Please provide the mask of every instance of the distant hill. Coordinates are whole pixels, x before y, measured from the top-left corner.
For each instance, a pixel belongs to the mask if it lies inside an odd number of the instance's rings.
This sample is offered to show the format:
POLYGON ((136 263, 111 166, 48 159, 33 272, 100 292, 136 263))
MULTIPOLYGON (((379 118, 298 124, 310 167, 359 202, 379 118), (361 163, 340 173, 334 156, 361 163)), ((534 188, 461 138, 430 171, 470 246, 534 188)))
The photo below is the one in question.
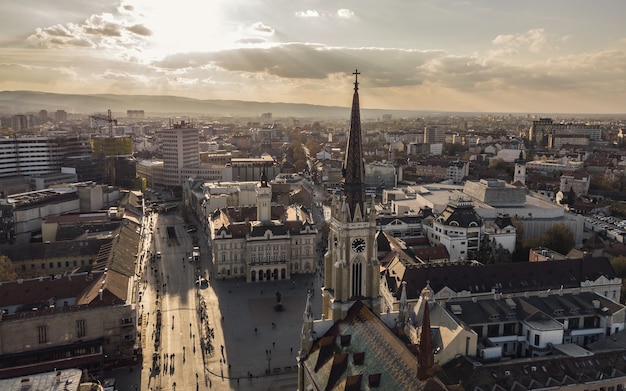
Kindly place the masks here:
MULTIPOLYGON (((214 116, 257 117, 266 112, 271 112, 274 117, 325 118, 349 118, 350 107, 324 106, 320 105, 242 101, 234 100, 203 100, 163 95, 126 95, 104 94, 85 95, 75 94, 64 94, 29 91, 0 91, 0 113, 6 114, 35 113, 42 109, 52 112, 61 109, 71 113, 104 113, 109 109, 121 116, 125 116, 127 110, 144 110, 147 116, 188 115, 201 115, 214 116)), ((424 115, 426 112, 376 109, 361 109, 362 116, 366 118, 376 118, 386 114, 391 114, 395 117, 406 117, 424 115)))

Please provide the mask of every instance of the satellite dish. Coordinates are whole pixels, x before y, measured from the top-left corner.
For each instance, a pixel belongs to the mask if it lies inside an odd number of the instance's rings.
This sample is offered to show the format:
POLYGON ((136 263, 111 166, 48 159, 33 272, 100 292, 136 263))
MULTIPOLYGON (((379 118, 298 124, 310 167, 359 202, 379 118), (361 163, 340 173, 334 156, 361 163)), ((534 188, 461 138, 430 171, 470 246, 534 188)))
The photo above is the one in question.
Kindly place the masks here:
POLYGON ((562 205, 563 196, 564 198, 563 192, 560 191, 556 193, 556 202, 558 205, 562 205))

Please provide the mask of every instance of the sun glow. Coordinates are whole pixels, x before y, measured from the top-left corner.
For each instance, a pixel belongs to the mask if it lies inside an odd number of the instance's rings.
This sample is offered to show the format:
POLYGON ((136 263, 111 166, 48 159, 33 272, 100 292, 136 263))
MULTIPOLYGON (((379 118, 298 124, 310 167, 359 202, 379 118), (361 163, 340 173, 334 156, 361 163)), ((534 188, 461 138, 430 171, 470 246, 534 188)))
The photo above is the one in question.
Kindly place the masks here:
POLYGON ((188 0, 171 1, 167 0, 159 0, 157 1, 147 1, 135 6, 138 17, 143 19, 145 24, 153 33, 149 40, 149 44, 145 49, 145 57, 158 58, 170 54, 176 53, 220 50, 232 47, 232 41, 229 37, 229 33, 221 16, 220 8, 223 2, 214 0, 203 2, 188 0))

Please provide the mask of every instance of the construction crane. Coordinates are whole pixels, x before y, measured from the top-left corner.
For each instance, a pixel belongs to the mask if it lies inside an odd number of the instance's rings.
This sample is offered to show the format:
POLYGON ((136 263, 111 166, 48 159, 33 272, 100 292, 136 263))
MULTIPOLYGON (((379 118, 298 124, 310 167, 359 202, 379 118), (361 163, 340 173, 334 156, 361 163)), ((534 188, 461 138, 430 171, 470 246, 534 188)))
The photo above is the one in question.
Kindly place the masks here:
POLYGON ((90 118, 100 121, 104 121, 108 123, 109 137, 113 137, 113 125, 117 125, 117 119, 112 119, 112 114, 110 108, 107 113, 109 114, 107 116, 99 115, 91 115, 90 118))

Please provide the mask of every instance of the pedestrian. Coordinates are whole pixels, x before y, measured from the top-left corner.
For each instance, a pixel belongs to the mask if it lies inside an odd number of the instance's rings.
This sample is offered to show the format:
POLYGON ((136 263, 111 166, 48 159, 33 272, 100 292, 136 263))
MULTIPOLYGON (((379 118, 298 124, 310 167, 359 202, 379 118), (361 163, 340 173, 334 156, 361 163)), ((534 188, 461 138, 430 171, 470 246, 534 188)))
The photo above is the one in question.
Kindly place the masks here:
POLYGON ((254 331, 256 336, 257 335, 257 331, 258 331, 256 327, 255 327, 254 331))
POLYGON ((290 348, 290 352, 292 355, 293 351, 293 349, 291 346, 290 348))
POLYGON ((275 342, 272 343, 273 347, 275 347, 275 342))

